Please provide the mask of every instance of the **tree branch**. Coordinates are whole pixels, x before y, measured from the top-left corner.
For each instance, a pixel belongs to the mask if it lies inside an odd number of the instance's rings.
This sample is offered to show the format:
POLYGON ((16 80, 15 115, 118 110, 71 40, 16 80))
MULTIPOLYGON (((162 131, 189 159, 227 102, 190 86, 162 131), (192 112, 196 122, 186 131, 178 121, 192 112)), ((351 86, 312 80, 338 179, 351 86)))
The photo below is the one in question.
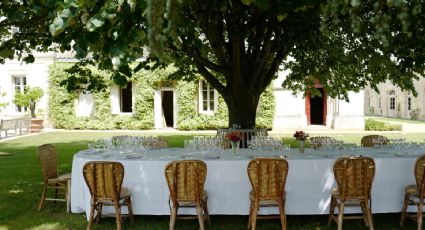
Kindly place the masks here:
POLYGON ((199 50, 198 50, 195 48, 191 49, 189 47, 185 48, 187 54, 192 57, 198 62, 202 65, 213 71, 217 72, 222 73, 224 74, 226 70, 226 68, 227 67, 218 65, 206 59, 201 56, 199 50))
POLYGON ((279 67, 282 62, 286 52, 285 52, 284 48, 282 48, 277 51, 273 61, 268 71, 264 77, 263 77, 261 82, 260 85, 261 92, 265 90, 265 89, 271 82, 274 78, 276 73, 277 73, 279 67))
POLYGON ((223 35, 224 30, 223 27, 223 22, 222 24, 223 18, 221 17, 218 19, 220 23, 216 23, 213 19, 213 23, 209 22, 204 23, 205 29, 205 34, 210 43, 210 47, 214 52, 218 61, 221 65, 225 65, 228 61, 228 58, 226 58, 225 45, 225 43, 223 35))
POLYGON ((199 71, 208 83, 214 88, 222 95, 224 95, 224 91, 225 87, 218 81, 216 77, 212 74, 200 63, 195 59, 195 65, 199 71))
MULTIPOLYGON (((263 71, 263 67, 266 62, 268 61, 268 57, 270 54, 271 47, 272 43, 274 40, 272 40, 273 31, 272 27, 275 25, 270 25, 270 23, 266 23, 268 24, 266 30, 266 35, 264 36, 262 49, 258 51, 255 60, 255 65, 254 69, 257 71, 253 73, 252 78, 253 81, 256 82, 259 80, 260 76, 263 71)), ((259 47, 261 47, 260 44, 259 47)))

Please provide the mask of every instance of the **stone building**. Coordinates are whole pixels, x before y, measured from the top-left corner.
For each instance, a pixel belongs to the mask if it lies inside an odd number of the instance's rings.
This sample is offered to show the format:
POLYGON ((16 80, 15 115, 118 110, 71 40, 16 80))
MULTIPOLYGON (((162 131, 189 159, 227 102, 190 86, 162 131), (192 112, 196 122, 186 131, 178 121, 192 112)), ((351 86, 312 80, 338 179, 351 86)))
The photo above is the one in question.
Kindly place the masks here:
POLYGON ((379 84, 378 88, 380 92, 376 92, 369 87, 365 87, 365 98, 364 109, 366 115, 399 118, 417 120, 425 120, 425 78, 421 77, 419 80, 415 80, 414 83, 415 88, 418 93, 416 97, 409 91, 403 91, 398 87, 388 81, 384 83, 379 84))
MULTIPOLYGON (((335 129, 353 129, 362 130, 364 126, 364 108, 370 111, 369 106, 365 108, 364 101, 365 96, 362 90, 358 93, 349 92, 350 102, 329 98, 320 85, 315 86, 322 92, 322 97, 303 96, 301 92, 295 94, 290 90, 282 88, 281 84, 287 75, 283 71, 273 83, 275 103, 275 111, 272 130, 283 130, 308 129, 311 125, 335 129)), ((0 91, 6 94, 0 100, 9 104, 0 112, 1 118, 27 115, 25 108, 20 108, 13 104, 13 97, 15 92, 23 90, 25 86, 40 87, 44 90, 44 96, 37 105, 36 112, 39 116, 46 118, 45 126, 54 127, 54 124, 49 124, 49 110, 48 106, 49 88, 49 65, 55 62, 64 62, 60 55, 53 53, 37 54, 35 63, 27 64, 8 60, 5 65, 0 65, 0 91)), ((154 124, 152 128, 164 128, 168 127, 179 128, 177 125, 178 107, 176 102, 179 96, 174 86, 171 84, 162 86, 153 92, 153 102, 154 124)), ((134 87, 131 83, 124 87, 111 85, 110 92, 111 113, 120 116, 131 116, 134 103, 134 87)), ((214 115, 218 106, 218 93, 201 79, 198 84, 197 109, 200 114, 214 115)), ((75 115, 85 117, 90 116, 96 108, 93 104, 92 95, 82 92, 75 100, 75 115)))

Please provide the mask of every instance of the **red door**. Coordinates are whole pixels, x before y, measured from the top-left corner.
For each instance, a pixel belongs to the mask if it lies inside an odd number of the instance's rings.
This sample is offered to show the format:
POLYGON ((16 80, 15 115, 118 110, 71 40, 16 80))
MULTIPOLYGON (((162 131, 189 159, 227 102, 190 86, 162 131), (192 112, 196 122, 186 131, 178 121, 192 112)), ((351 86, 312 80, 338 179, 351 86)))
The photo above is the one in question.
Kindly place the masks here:
POLYGON ((327 94, 324 90, 322 94, 323 100, 323 125, 326 126, 327 109, 327 94))
POLYGON ((310 92, 308 92, 305 98, 305 109, 307 120, 307 125, 311 125, 311 109, 310 105, 311 97, 310 92))

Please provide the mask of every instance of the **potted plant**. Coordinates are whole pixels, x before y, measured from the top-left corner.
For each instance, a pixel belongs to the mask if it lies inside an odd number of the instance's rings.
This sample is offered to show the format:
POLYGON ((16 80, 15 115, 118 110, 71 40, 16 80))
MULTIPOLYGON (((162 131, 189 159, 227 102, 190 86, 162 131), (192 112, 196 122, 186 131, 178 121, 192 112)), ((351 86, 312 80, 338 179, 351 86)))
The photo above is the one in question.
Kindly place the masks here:
POLYGON ((44 94, 43 90, 41 88, 37 87, 25 87, 25 90, 22 92, 16 92, 15 96, 14 97, 13 103, 21 107, 25 107, 29 108, 31 117, 31 132, 36 132, 41 130, 42 128, 43 119, 36 119, 35 111, 36 107, 36 103, 41 99, 44 94))

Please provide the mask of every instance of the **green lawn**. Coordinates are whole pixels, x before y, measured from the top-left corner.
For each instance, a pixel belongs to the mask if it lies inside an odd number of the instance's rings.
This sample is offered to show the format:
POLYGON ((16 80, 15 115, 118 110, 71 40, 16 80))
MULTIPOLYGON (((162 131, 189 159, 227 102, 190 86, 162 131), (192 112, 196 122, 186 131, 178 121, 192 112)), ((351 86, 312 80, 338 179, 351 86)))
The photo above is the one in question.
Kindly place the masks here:
MULTIPOLYGON (((80 150, 87 148, 88 143, 100 138, 109 137, 115 134, 108 132, 54 132, 5 141, 0 143, 0 230, 10 230, 33 229, 41 230, 58 229, 85 229, 87 222, 84 214, 67 214, 63 203, 54 204, 49 202, 41 212, 37 212, 36 208, 41 194, 42 182, 41 170, 36 155, 36 146, 46 143, 51 143, 55 145, 58 151, 59 171, 63 173, 70 172, 73 155, 80 150)), ((288 229, 298 230, 305 229, 323 230, 330 229, 336 229, 336 225, 327 226, 327 215, 319 216, 288 216, 288 229)), ((136 216, 136 225, 130 226, 125 219, 124 224, 124 229, 143 229, 147 230, 162 229, 168 229, 169 216, 136 216)), ((211 216, 211 225, 207 229, 246 229, 247 216, 211 216)), ((375 229, 381 230, 401 229, 397 226, 401 215, 397 214, 374 215, 375 229)), ((193 135, 162 135, 173 146, 182 147, 184 138, 191 138, 193 135)), ((277 220, 260 220, 257 226, 259 230, 279 229, 280 225, 277 220)), ((187 230, 198 229, 196 220, 192 221, 178 220, 175 230, 187 230)), ((114 218, 102 219, 99 224, 95 224, 93 229, 115 229, 115 222, 114 218)), ((347 220, 343 229, 367 229, 361 220, 347 220)), ((359 142, 362 134, 344 134, 341 138, 351 143, 359 142)), ((282 136, 285 143, 294 143, 290 146, 296 146, 291 135, 282 136)), ((416 224, 408 220, 405 229, 416 229, 416 224)), ((408 138, 423 138, 424 134, 408 135, 408 138)), ((115 135, 123 135, 122 131, 115 135)), ((129 135, 138 135, 133 132, 129 135)))
POLYGON ((367 119, 369 118, 381 121, 392 122, 402 123, 417 124, 425 124, 425 121, 413 120, 409 119, 395 118, 386 117, 374 116, 368 116, 364 117, 367 119))

